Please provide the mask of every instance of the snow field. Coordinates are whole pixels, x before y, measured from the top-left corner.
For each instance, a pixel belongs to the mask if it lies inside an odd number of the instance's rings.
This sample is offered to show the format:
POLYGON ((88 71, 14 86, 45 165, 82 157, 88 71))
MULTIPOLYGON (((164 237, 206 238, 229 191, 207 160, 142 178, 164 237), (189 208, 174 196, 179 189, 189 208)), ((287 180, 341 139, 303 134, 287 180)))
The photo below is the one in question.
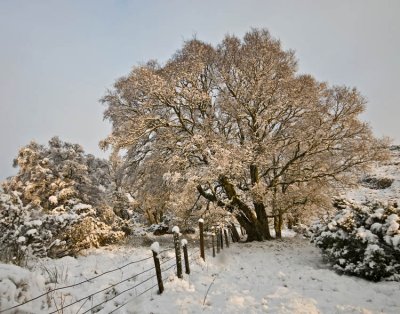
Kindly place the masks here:
MULTIPOLYGON (((109 313, 127 300, 133 298, 153 286, 156 282, 153 259, 150 248, 142 248, 112 247, 87 251, 87 255, 76 258, 66 257, 57 260, 43 259, 33 266, 31 272, 16 266, 1 264, 0 273, 0 311, 22 303, 51 289, 72 285, 72 287, 52 292, 32 302, 4 313, 52 313, 64 306, 63 313, 82 313, 105 301, 110 300, 101 305, 101 313, 109 313), (79 300, 76 304, 68 305, 79 300), (86 297, 94 294, 90 299, 86 297), (115 271, 108 273, 107 272, 115 269, 115 271)), ((165 252, 165 246, 161 252, 161 266, 167 276, 173 270, 174 262, 171 260, 175 257, 171 251, 165 252)))
POLYGON ((207 254, 206 262, 198 261, 192 268, 192 275, 185 277, 186 284, 174 277, 166 283, 163 295, 154 297, 150 303, 143 303, 143 307, 132 313, 148 312, 157 313, 167 313, 171 312, 184 313, 341 313, 397 313, 400 307, 398 283, 392 282, 373 283, 355 277, 341 276, 326 267, 320 257, 319 251, 309 244, 307 239, 297 237, 280 241, 245 244, 235 244, 229 249, 225 249, 214 259, 207 254), (203 306, 204 298, 212 282, 206 300, 203 306), (182 291, 183 287, 187 287, 187 291, 182 291))
MULTIPOLYGON (((206 252, 206 262, 199 258, 198 253, 192 255, 191 274, 179 280, 175 275, 173 250, 161 253, 161 262, 172 260, 162 265, 163 269, 173 266, 163 274, 165 292, 161 295, 157 295, 157 286, 139 297, 135 296, 157 283, 155 277, 141 286, 126 292, 105 303, 99 313, 146 313, 304 313, 398 313, 400 306, 400 291, 398 283, 394 282, 373 283, 354 277, 338 275, 324 264, 319 251, 305 239, 299 235, 279 241, 270 241, 259 243, 237 243, 221 251, 216 258, 212 258, 210 248, 206 252)), ((68 257, 57 260, 44 260, 32 272, 8 265, 1 265, 0 276, 1 309, 35 296, 49 287, 55 287, 49 281, 48 271, 58 274, 58 287, 79 282, 130 262, 151 256, 151 251, 149 247, 134 248, 110 247, 87 251, 87 256, 81 256, 76 259, 68 257), (18 284, 21 280, 25 281, 25 285, 18 284)), ((93 306, 154 275, 153 263, 150 259, 144 262, 132 265, 79 286, 57 293, 50 299, 51 309, 56 310, 54 303, 60 302, 62 295, 67 304, 91 293, 107 287, 147 268, 153 269, 147 273, 97 295, 87 302, 78 310, 84 301, 65 309, 64 313, 83 313, 93 306)), ((45 297, 42 301, 29 304, 20 309, 31 313, 49 313, 47 301, 45 297)), ((189 249, 192 253, 198 250, 189 243, 189 249)), ((160 247, 161 252, 166 248, 160 247)))

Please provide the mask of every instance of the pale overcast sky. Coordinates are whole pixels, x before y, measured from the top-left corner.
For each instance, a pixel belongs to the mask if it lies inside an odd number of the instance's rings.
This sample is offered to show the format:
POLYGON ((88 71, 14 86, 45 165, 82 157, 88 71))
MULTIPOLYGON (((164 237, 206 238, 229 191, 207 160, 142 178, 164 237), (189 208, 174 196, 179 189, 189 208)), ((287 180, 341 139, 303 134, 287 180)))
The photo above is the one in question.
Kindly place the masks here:
POLYGON ((10 166, 20 147, 34 140, 44 144, 55 134, 64 140, 82 144, 86 152, 105 157, 98 147, 98 142, 107 135, 111 127, 101 119, 104 108, 98 101, 117 78, 128 73, 132 66, 150 59, 167 60, 182 44, 184 40, 194 37, 216 45, 226 33, 231 33, 241 36, 252 27, 268 28, 273 36, 280 38, 285 47, 296 50, 301 72, 313 74, 317 79, 334 84, 343 84, 357 87, 369 101, 364 119, 369 121, 377 136, 387 135, 400 144, 400 0, 337 0, 325 1, 287 0, 277 1, 236 0, 218 1, 214 0, 150 1, 106 0, 80 1, 0 0, 0 181, 16 171, 10 166))

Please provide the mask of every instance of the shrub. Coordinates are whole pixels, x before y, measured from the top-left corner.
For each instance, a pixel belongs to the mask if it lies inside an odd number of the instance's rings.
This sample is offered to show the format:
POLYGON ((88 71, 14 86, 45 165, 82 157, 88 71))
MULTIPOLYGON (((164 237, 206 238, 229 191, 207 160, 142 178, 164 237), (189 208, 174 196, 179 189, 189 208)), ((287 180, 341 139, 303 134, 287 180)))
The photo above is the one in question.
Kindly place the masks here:
POLYGON ((1 184, 0 193, 0 260, 21 265, 25 263, 26 257, 60 257, 66 255, 76 254, 81 249, 115 243, 131 233, 131 227, 128 221, 124 221, 118 215, 127 219, 131 217, 128 199, 123 192, 118 192, 117 198, 109 198, 110 190, 117 190, 111 172, 110 164, 106 161, 84 153, 81 145, 64 142, 55 136, 49 142, 48 146, 40 145, 33 142, 21 148, 17 157, 14 162, 19 169, 17 175, 8 179, 1 184), (118 210, 114 212, 110 205, 114 201, 118 210))
POLYGON ((125 238, 125 233, 122 231, 114 231, 111 226, 106 224, 103 222, 98 220, 93 217, 88 216, 84 218, 75 224, 68 227, 64 233, 63 231, 63 237, 68 245, 68 255, 73 255, 80 251, 80 250, 85 249, 92 247, 98 247, 116 243, 119 242, 125 238))
POLYGON ((382 189, 386 189, 390 187, 394 181, 393 179, 389 178, 380 178, 367 176, 361 180, 361 183, 362 185, 371 189, 379 190, 382 189))
POLYGON ((10 262, 19 265, 24 265, 27 258, 36 257, 61 257, 67 255, 74 255, 83 249, 111 244, 122 240, 129 232, 130 228, 129 223, 116 216, 111 208, 96 209, 90 205, 81 203, 77 200, 69 200, 68 204, 60 206, 51 211, 44 211, 39 207, 34 207, 30 204, 24 207, 18 192, 6 193, 0 189, 0 260, 6 263, 10 262))
POLYGON ((400 281, 400 231, 399 227, 400 219, 400 210, 397 205, 369 204, 355 204, 346 202, 342 202, 339 210, 334 218, 322 223, 315 224, 312 228, 313 234, 312 241, 321 249, 323 253, 333 265, 334 269, 342 273, 353 275, 365 278, 369 280, 376 281, 383 279, 400 281))

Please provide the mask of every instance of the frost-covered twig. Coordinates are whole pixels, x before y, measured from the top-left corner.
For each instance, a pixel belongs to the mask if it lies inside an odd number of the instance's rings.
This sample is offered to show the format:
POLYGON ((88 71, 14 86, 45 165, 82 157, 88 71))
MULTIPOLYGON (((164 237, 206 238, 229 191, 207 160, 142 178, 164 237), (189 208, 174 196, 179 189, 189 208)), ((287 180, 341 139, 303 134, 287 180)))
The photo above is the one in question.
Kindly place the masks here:
POLYGON ((211 289, 211 287, 213 284, 216 278, 216 275, 213 280, 210 284, 206 292, 203 302, 203 307, 205 304, 205 302, 210 289, 211 289))

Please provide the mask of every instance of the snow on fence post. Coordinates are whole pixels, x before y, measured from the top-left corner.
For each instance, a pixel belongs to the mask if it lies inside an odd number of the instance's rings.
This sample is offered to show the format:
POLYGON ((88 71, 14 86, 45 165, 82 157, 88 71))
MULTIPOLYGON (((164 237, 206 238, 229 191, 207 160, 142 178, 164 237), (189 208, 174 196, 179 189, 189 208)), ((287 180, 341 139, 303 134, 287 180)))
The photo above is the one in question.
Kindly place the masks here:
POLYGON ((220 253, 220 237, 219 233, 220 235, 219 227, 216 228, 216 232, 217 248, 217 253, 220 253))
POLYGON ((211 235, 212 237, 212 256, 214 257, 216 256, 215 247, 215 232, 213 231, 211 235))
POLYGON ((205 261, 205 257, 204 242, 204 221, 201 217, 198 221, 199 222, 200 240, 200 256, 202 257, 203 261, 205 261))
POLYGON ((223 229, 225 238, 226 246, 228 248, 229 248, 229 244, 228 235, 227 229, 223 228, 225 229, 223 229))
POLYGON ((182 239, 181 242, 183 250, 184 256, 185 268, 185 272, 186 274, 190 274, 189 260, 188 256, 187 243, 188 243, 186 239, 182 239))
POLYGON ((174 243, 176 259, 177 271, 177 277, 179 278, 183 278, 182 271, 181 253, 180 246, 179 235, 180 231, 178 226, 174 226, 172 230, 174 239, 174 243))
POLYGON ((159 244, 158 242, 154 242, 151 246, 151 249, 153 253, 153 257, 155 266, 156 273, 158 286, 159 290, 159 294, 163 294, 162 293, 164 290, 161 272, 160 262, 158 256, 160 249, 159 244))

